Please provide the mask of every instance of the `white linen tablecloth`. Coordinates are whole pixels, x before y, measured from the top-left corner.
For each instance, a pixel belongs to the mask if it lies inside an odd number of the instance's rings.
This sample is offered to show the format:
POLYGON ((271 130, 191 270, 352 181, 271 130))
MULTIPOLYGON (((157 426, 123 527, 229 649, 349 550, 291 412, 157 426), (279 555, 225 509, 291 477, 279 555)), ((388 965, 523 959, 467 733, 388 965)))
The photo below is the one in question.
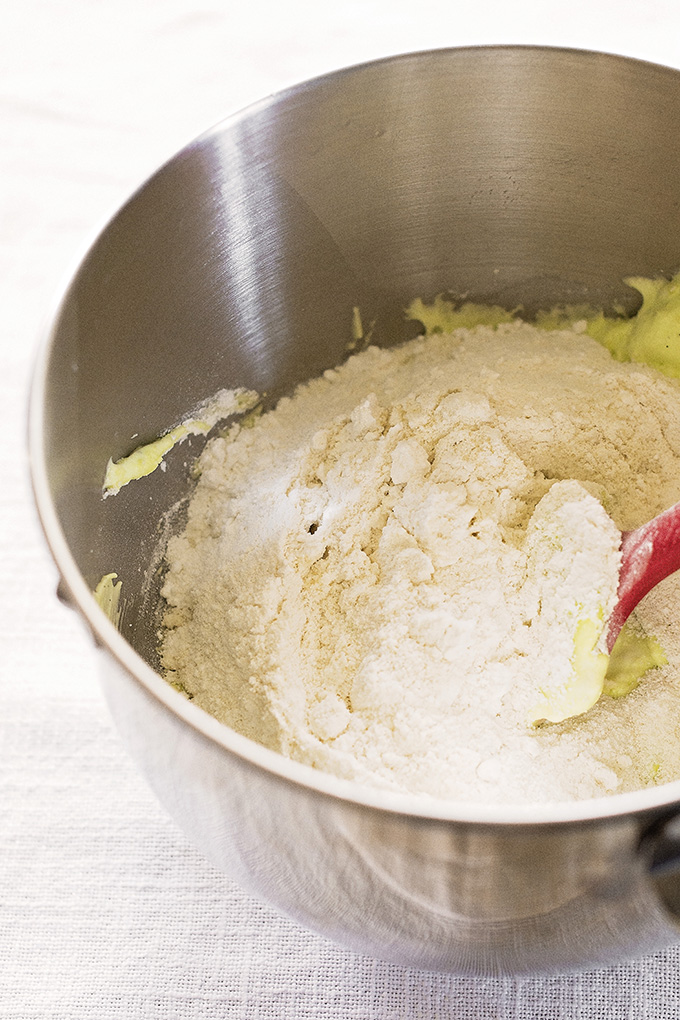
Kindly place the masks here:
POLYGON ((0 1020, 128 1020, 132 1018, 234 1018, 240 1020, 397 1020, 473 1020, 669 1020, 680 1015, 680 948, 612 969, 546 979, 469 979, 404 969, 344 952, 253 900, 207 864, 170 822, 136 773, 111 725, 96 680, 94 653, 76 616, 56 602, 56 576, 31 505, 24 436, 28 380, 37 338, 62 280, 98 226, 159 163, 213 122, 272 91, 341 66, 398 52, 444 45, 509 42, 572 45, 634 55, 680 67, 680 7, 675 0, 515 3, 497 0, 471 5, 441 0, 353 0, 333 6, 307 0, 231 4, 221 0, 4 0, 0 13, 0 388, 5 436, 0 456, 0 1020))

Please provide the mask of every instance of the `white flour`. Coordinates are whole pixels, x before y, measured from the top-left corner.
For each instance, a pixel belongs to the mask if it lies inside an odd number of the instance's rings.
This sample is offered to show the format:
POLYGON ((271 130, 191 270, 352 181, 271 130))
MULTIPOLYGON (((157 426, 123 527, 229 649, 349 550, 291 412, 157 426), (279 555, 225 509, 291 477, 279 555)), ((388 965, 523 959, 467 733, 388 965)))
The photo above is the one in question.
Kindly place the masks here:
POLYGON ((609 613, 616 589, 618 530, 637 526, 680 498, 680 390, 677 384, 640 365, 618 363, 596 342, 574 330, 546 333, 519 322, 418 339, 394 351, 371 348, 302 388, 246 429, 237 426, 205 447, 186 531, 169 542, 163 662, 169 676, 205 709, 240 731, 298 760, 361 782, 440 797, 479 801, 555 801, 633 789, 680 776, 680 693, 677 687, 679 653, 668 606, 680 602, 680 586, 672 578, 649 596, 637 621, 658 636, 671 664, 648 673, 636 690, 623 699, 602 698, 585 716, 533 729, 526 721, 542 685, 560 683, 573 650, 573 613, 609 613))

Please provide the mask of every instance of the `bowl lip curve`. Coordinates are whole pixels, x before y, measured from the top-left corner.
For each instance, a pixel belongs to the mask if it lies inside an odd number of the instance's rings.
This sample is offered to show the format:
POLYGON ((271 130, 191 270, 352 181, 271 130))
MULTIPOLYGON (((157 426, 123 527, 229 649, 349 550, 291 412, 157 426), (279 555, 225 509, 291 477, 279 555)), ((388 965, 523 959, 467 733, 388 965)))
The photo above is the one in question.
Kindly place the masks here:
POLYGON ((507 803, 476 804, 386 790, 343 779, 288 758, 236 732, 188 700, 145 662, 100 609, 68 546, 49 488, 46 464, 44 416, 49 364, 60 321, 76 279, 101 237, 121 214, 170 163, 255 115, 298 94, 380 65, 435 56, 527 51, 558 56, 572 55, 580 59, 602 59, 671 75, 680 85, 680 69, 640 58, 596 50, 536 44, 508 44, 502 43, 444 47, 398 53, 338 68, 284 88, 226 116, 180 148, 148 175, 110 215, 97 225, 75 255, 45 317, 33 359, 28 406, 28 454, 30 479, 39 520, 69 604, 80 615, 96 644, 131 679, 167 710, 200 736, 251 767, 266 772, 274 780, 302 788, 312 795, 337 800, 356 807, 420 821, 489 827, 533 829, 546 826, 569 826, 652 818, 674 813, 680 806, 680 779, 656 787, 587 800, 563 801, 534 805, 507 803))

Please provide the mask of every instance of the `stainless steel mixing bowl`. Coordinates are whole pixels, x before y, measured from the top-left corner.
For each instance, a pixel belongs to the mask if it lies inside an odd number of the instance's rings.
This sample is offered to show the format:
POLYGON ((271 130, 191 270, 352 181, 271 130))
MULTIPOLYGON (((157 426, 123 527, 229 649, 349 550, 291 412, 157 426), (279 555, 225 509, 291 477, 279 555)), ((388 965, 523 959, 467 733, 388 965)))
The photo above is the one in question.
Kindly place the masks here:
POLYGON ((428 51, 360 66, 302 84, 233 117, 185 148, 140 189, 102 232, 69 284, 41 353, 32 394, 30 442, 34 487, 42 522, 62 578, 62 595, 81 612, 101 650, 102 679, 114 719, 158 797, 205 854, 249 889, 305 925, 357 950, 409 965, 469 973, 550 971, 607 962, 662 947, 675 938, 680 899, 680 783, 596 801, 531 808, 441 804, 361 788, 290 761, 217 723, 159 678, 156 666, 159 537, 182 513, 167 514, 189 486, 190 462, 201 443, 171 453, 168 467, 102 501, 104 465, 169 428, 214 390, 241 385, 275 396, 345 358, 355 305, 378 343, 394 343, 410 335, 401 310, 411 298, 449 291, 532 311, 565 300, 634 307, 634 293, 620 281, 628 274, 666 274, 680 266, 680 72, 592 52, 520 47, 428 51), (100 576, 114 569, 123 581, 124 611, 119 632, 97 607, 91 593, 100 576))

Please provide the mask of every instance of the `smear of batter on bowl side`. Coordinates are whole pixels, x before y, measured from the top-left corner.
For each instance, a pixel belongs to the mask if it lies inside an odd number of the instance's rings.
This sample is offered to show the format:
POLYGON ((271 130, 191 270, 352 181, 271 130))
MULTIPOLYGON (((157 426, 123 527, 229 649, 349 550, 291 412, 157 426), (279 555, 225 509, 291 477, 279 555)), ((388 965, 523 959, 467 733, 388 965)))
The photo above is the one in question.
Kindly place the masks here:
POLYGON ((163 464, 164 458, 171 449, 190 435, 206 434, 220 421, 231 415, 252 409, 260 399, 255 392, 241 388, 233 390, 223 389, 201 405, 194 414, 155 440, 137 447, 128 455, 116 461, 109 459, 103 483, 103 496, 115 495, 127 484, 150 474, 163 464))

